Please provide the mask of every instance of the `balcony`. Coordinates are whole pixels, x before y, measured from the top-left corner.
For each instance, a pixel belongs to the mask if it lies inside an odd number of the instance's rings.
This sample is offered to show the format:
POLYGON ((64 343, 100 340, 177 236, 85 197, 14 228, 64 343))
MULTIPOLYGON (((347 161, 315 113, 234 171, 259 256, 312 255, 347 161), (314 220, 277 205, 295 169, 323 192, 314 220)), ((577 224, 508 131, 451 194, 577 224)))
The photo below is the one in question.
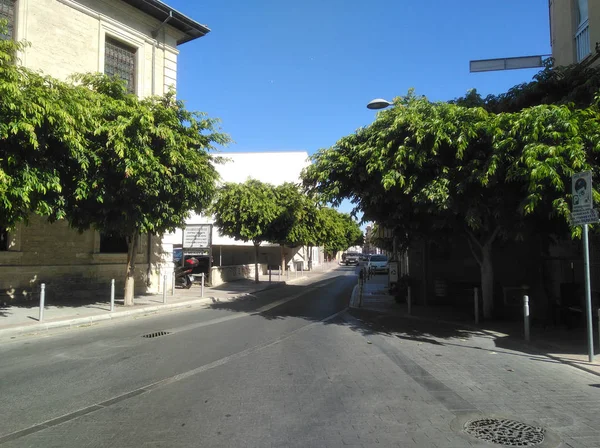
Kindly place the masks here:
POLYGON ((576 45, 576 50, 577 62, 583 61, 591 52, 590 41, 589 20, 587 19, 578 26, 575 37, 576 45))

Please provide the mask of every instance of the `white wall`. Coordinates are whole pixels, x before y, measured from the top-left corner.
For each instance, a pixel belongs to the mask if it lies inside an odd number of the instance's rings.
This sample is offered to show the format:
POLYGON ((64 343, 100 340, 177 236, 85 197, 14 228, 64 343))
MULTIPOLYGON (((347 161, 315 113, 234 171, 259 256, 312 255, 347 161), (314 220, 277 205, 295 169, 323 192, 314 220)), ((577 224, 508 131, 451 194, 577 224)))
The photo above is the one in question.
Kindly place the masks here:
MULTIPOLYGON (((237 153, 222 153, 218 155, 226 159, 225 163, 216 166, 222 182, 230 182, 241 183, 251 178, 275 185, 279 185, 288 182, 300 182, 301 171, 310 164, 308 153, 304 151, 296 152, 259 152, 237 153)), ((220 235, 217 228, 213 226, 212 245, 227 245, 250 246, 251 242, 236 241, 232 238, 220 235)), ((213 222, 212 217, 193 214, 186 222, 190 224, 209 224, 213 222)), ((164 241, 171 244, 181 244, 182 238, 182 231, 178 230, 173 233, 165 235, 164 241)))
POLYGON ((16 35, 17 40, 26 40, 32 44, 19 57, 23 65, 34 70, 40 70, 47 74, 60 79, 65 79, 75 73, 104 72, 104 49, 106 36, 110 36, 136 48, 136 62, 137 70, 136 93, 141 96, 147 96, 153 94, 162 95, 170 85, 176 86, 177 58, 176 40, 182 34, 168 25, 162 29, 157 41, 153 39, 151 33, 161 25, 159 21, 130 6, 119 0, 18 0, 16 35))

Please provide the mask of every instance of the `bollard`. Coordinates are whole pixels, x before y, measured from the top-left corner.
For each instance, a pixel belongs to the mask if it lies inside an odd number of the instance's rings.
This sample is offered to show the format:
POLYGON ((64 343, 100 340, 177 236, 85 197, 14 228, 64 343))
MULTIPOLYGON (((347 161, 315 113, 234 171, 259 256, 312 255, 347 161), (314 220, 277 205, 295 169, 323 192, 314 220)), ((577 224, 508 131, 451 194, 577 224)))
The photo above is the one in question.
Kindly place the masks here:
POLYGON ((526 341, 530 341, 530 322, 529 317, 530 319, 529 312, 529 297, 526 295, 524 295, 523 298, 524 321, 524 331, 525 339, 526 341))
POLYGON ((411 315, 412 313, 412 303, 411 290, 411 286, 408 286, 407 289, 407 309, 408 315, 411 315))
POLYGON ((163 276, 163 304, 166 304, 167 302, 167 276, 165 273, 163 276))
POLYGON ((44 315, 45 299, 45 283, 40 284, 40 300, 39 317, 38 321, 42 323, 44 315))
POLYGON ((475 323, 479 325, 479 300, 478 287, 474 287, 474 303, 475 323))
POLYGON ((362 270, 359 274, 358 282, 359 302, 358 306, 359 308, 362 307, 363 286, 364 282, 363 281, 362 274, 362 270))
POLYGON ((279 280, 281 283, 282 277, 282 266, 279 266, 279 280))
POLYGON ((204 293, 205 277, 204 273, 201 273, 201 298, 205 297, 204 296, 204 293))
POLYGON ((176 284, 175 274, 173 271, 171 274, 171 296, 174 296, 175 290, 175 282, 176 284))
POLYGON ((111 279, 111 283, 110 302, 110 312, 114 312, 115 302, 115 279, 111 279))
POLYGON ((269 269, 269 283, 273 282, 272 281, 272 272, 270 267, 269 269))

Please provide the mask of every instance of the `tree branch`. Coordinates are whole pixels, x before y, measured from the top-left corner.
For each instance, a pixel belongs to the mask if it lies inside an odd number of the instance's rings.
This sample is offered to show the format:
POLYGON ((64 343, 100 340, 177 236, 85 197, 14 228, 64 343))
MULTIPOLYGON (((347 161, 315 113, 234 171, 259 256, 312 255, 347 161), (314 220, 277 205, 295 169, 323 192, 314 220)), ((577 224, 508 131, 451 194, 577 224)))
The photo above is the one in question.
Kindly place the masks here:
MULTIPOLYGON (((473 244, 473 243, 469 237, 472 235, 468 235, 467 240, 469 246, 473 256, 479 265, 481 266, 483 262, 482 258, 479 256, 478 255, 473 244)), ((481 250, 481 245, 480 248, 481 250)))
POLYGON ((469 228, 465 226, 465 230, 468 237, 470 237, 470 239, 469 241, 475 242, 478 248, 482 250, 483 246, 475 236, 469 229, 469 228))
POLYGON ((491 245, 494 241, 498 234, 500 230, 500 226, 496 226, 496 227, 492 233, 492 234, 488 240, 486 241, 485 246, 491 245))

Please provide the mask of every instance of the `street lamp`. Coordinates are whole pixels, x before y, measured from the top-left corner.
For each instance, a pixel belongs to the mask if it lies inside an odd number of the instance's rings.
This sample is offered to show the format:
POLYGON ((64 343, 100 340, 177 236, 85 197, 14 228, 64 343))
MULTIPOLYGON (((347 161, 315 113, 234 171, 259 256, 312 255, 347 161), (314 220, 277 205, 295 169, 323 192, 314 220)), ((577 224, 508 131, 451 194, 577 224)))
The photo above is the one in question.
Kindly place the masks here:
POLYGON ((371 101, 367 104, 367 108, 370 109, 374 110, 383 109, 393 105, 393 102, 388 101, 384 99, 378 98, 371 101))

